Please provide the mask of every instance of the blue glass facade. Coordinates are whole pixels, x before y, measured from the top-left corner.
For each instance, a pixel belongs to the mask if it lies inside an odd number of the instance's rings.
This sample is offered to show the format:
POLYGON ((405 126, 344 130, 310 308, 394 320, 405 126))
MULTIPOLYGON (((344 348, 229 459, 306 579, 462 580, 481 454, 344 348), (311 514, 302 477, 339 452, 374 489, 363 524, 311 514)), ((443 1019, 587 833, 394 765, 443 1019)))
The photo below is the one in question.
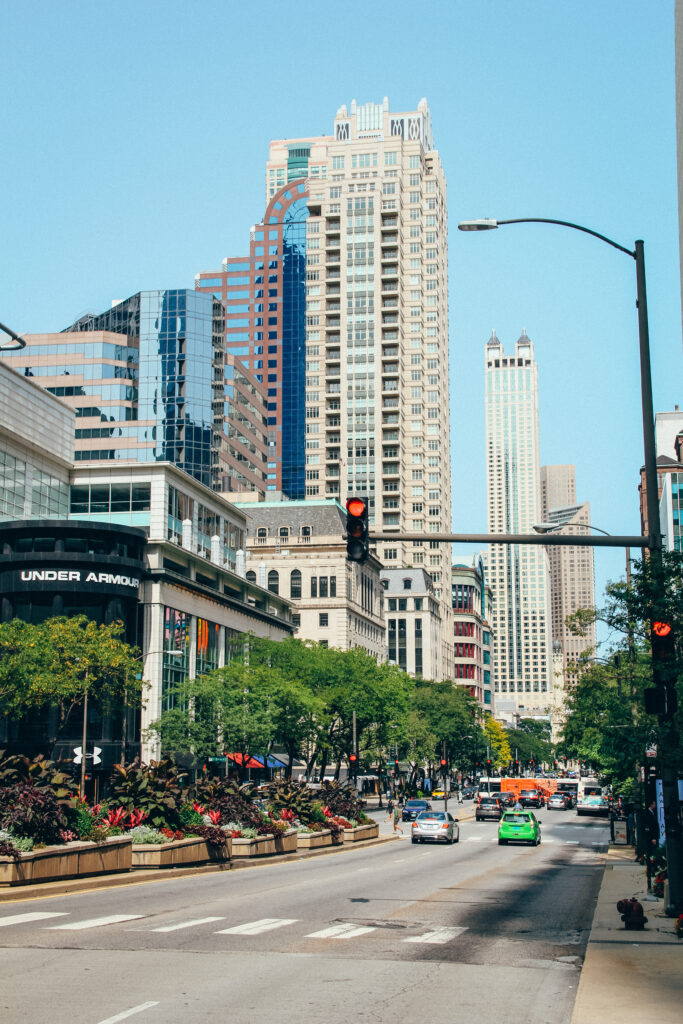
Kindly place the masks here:
POLYGON ((282 237, 282 394, 281 402, 282 428, 282 490, 293 500, 305 498, 305 350, 306 328, 306 221, 308 217, 307 196, 296 199, 287 209, 284 218, 282 237))
POLYGON ((138 461, 170 461, 205 485, 211 487, 214 461, 214 419, 213 415, 215 350, 222 345, 222 306, 210 295, 186 288, 140 292, 98 316, 88 316, 67 329, 71 331, 112 331, 137 340, 139 350, 138 410, 139 440, 148 444, 137 451, 138 461))

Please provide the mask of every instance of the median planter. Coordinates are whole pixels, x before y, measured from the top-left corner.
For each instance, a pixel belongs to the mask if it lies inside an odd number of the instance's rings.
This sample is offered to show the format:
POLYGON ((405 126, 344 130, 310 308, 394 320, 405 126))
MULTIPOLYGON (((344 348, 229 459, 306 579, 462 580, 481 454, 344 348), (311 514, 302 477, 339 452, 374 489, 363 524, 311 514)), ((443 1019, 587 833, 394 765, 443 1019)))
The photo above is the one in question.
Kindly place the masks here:
POLYGON ((332 835, 330 830, 326 829, 319 832, 305 833, 298 833, 297 838, 297 849, 312 849, 324 847, 332 845, 332 835))
POLYGON ((344 843, 351 842, 360 841, 377 838, 379 834, 379 825, 376 823, 363 824, 350 829, 344 829, 344 843))
POLYGON ((232 838, 232 856, 237 857, 252 857, 287 853, 297 851, 297 831, 292 829, 281 835, 268 835, 258 836, 254 839, 232 838))
POLYGON ((48 847, 21 854, 18 861, 5 857, 0 857, 0 885, 10 886, 129 871, 132 864, 132 842, 127 836, 114 836, 100 843, 74 842, 59 846, 48 847))
POLYGON ((228 863, 232 854, 232 838, 227 836, 224 845, 219 847, 209 843, 198 837, 175 840, 162 845, 144 844, 134 844, 132 848, 132 867, 138 869, 154 869, 173 868, 213 863, 228 863))

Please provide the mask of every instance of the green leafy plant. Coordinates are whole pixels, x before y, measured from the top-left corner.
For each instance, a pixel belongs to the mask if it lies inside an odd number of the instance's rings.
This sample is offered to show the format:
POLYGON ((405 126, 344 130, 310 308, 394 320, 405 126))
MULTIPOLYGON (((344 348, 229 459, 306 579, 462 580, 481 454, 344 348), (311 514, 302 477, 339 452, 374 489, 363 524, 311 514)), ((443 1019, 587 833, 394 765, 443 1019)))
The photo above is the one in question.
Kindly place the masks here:
POLYGON ((34 841, 28 837, 14 835, 10 830, 4 829, 0 829, 0 843, 10 843, 14 848, 20 852, 31 852, 34 847, 34 841))
POLYGON ((11 829, 16 834, 33 839, 35 843, 52 845, 62 842, 60 831, 67 826, 67 820, 56 798, 49 788, 39 788, 29 783, 20 782, 0 790, 0 828, 11 829))
POLYGON ((158 830, 145 825, 139 825, 130 830, 128 834, 131 838, 134 844, 157 845, 162 845, 168 843, 168 838, 158 830))
POLYGON ((110 789, 111 803, 129 810, 135 809, 143 811, 149 824, 154 827, 167 826, 176 829, 180 824, 180 810, 187 801, 188 789, 181 784, 178 770, 170 758, 145 764, 137 760, 129 764, 119 764, 114 766, 110 789))
POLYGON ((64 812, 74 806, 78 798, 78 789, 75 779, 63 766, 40 755, 33 758, 18 754, 6 755, 6 751, 0 750, 0 789, 21 783, 29 783, 38 789, 49 789, 64 812))

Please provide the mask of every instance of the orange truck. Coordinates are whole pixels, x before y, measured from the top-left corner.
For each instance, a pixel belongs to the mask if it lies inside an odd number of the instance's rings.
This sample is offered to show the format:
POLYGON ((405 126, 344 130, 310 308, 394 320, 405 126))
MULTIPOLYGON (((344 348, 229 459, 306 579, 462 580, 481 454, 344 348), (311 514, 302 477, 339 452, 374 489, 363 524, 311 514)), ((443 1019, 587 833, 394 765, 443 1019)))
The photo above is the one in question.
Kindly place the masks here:
POLYGON ((556 791, 558 780, 546 778, 529 778, 505 777, 500 779, 500 788, 501 792, 513 792, 517 799, 522 791, 535 789, 541 792, 546 802, 552 794, 556 791))

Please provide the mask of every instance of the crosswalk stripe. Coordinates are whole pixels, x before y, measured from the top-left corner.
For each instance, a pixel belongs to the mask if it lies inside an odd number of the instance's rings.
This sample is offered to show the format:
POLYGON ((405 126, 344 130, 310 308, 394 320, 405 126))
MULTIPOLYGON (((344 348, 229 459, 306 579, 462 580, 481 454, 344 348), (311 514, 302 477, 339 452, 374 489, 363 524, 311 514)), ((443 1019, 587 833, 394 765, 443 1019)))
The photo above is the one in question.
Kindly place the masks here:
POLYGON ((331 938, 346 939, 358 936, 374 931, 375 927, 365 926, 358 926, 348 923, 331 926, 327 928, 307 935, 306 937, 313 938, 331 938))
POLYGON ((67 916, 67 912, 31 912, 27 913, 13 915, 0 919, 0 927, 5 926, 16 925, 63 916, 67 916))
POLYGON ((402 941, 412 943, 443 944, 455 938, 468 930, 464 925, 457 927, 440 927, 419 936, 412 936, 402 941))
POLYGON ((564 845, 579 845, 579 841, 564 841, 564 845))
POLYGON ((473 842, 479 842, 483 841, 484 836, 470 836, 472 837, 467 837, 466 841, 473 842))
POLYGON ((49 926, 47 930, 83 930, 138 919, 144 915, 121 915, 112 915, 54 926, 49 926))
POLYGON ((203 924, 224 920, 224 917, 206 917, 199 919, 195 919, 168 926, 151 929, 152 932, 163 933, 167 933, 197 926, 203 924))
POLYGON ((231 934, 256 935, 271 930, 296 923, 299 919, 262 919, 218 931, 214 934, 231 934))

